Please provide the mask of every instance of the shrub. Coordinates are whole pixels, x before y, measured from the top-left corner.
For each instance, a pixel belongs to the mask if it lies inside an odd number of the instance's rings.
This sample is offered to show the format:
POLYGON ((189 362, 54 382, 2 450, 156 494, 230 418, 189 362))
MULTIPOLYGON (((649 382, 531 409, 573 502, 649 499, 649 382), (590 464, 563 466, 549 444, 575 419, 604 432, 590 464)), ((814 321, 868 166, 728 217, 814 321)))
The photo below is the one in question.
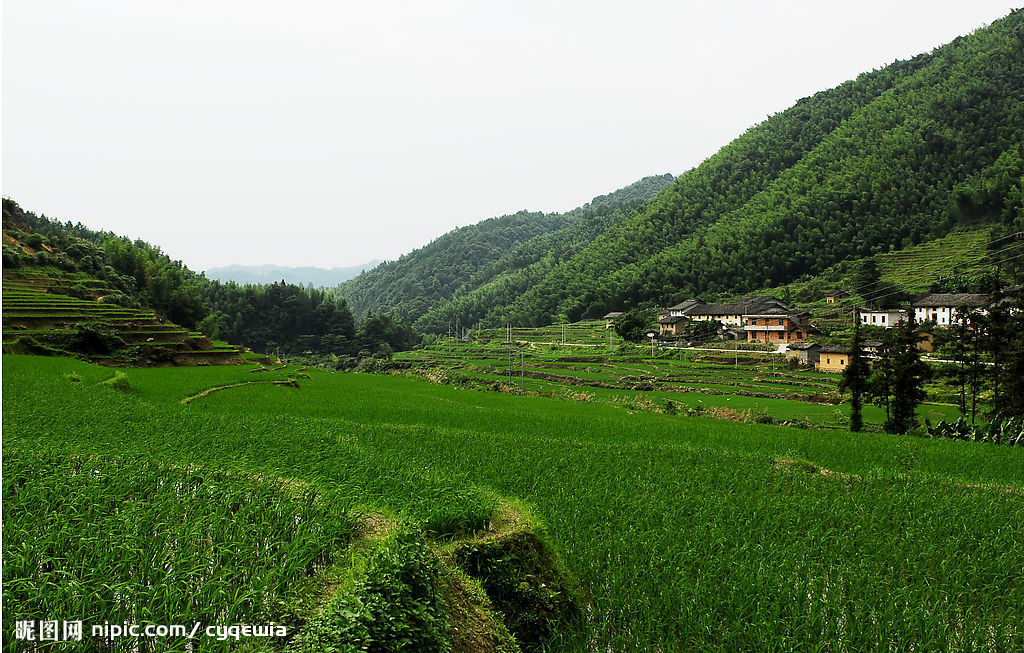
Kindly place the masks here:
POLYGON ((356 582, 352 592, 336 598, 321 615, 313 620, 290 643, 287 650, 295 652, 417 651, 430 652, 449 651, 448 631, 438 586, 439 566, 435 557, 419 539, 409 533, 398 537, 371 557, 365 576, 356 582))

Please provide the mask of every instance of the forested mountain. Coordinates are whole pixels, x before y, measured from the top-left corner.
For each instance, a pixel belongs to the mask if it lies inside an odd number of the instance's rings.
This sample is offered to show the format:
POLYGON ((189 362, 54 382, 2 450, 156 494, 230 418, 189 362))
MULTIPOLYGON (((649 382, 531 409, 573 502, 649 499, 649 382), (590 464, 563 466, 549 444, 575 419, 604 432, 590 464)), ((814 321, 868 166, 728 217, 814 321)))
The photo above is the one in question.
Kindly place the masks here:
POLYGON ((643 304, 669 305, 687 296, 741 293, 780 284, 821 271, 840 261, 897 249, 942 236, 960 224, 984 221, 1023 228, 1022 195, 1024 168, 1024 11, 1017 10, 996 23, 907 61, 900 61, 808 98, 752 128, 696 168, 679 177, 671 187, 564 258, 518 268, 508 265, 482 285, 455 293, 454 299, 431 310, 419 324, 435 329, 443 322, 535 325, 598 316, 610 310, 643 304))
MULTIPOLYGON (((490 281, 497 276, 529 266, 547 257, 556 260, 572 254, 645 201, 653 197, 673 181, 672 174, 648 177, 607 195, 598 196, 587 205, 562 214, 522 212, 490 219, 451 231, 428 244, 391 262, 387 262, 339 286, 337 292, 347 299, 357 317, 373 312, 386 311, 410 320, 420 318, 437 303, 465 293, 490 281)), ((426 322, 438 330, 443 317, 434 316, 426 322)))
POLYGON ((26 236, 22 240, 33 244, 35 251, 30 254, 5 240, 3 247, 4 271, 35 266, 84 273, 103 282, 117 292, 103 299, 107 302, 126 306, 151 308, 162 317, 190 329, 197 329, 209 336, 262 351, 293 355, 354 355, 368 352, 400 350, 412 347, 418 339, 412 330, 386 316, 376 316, 357 325, 344 299, 336 298, 332 293, 281 282, 265 285, 216 282, 196 273, 148 243, 86 228, 80 224, 64 223, 25 211, 14 200, 3 199, 3 231, 26 236))
POLYGON ((337 285, 373 268, 382 261, 373 260, 359 265, 327 269, 307 266, 301 267, 281 266, 270 264, 258 266, 231 265, 223 267, 208 268, 205 272, 205 276, 210 279, 225 282, 232 281, 239 284, 267 284, 283 281, 290 284, 329 288, 337 285))

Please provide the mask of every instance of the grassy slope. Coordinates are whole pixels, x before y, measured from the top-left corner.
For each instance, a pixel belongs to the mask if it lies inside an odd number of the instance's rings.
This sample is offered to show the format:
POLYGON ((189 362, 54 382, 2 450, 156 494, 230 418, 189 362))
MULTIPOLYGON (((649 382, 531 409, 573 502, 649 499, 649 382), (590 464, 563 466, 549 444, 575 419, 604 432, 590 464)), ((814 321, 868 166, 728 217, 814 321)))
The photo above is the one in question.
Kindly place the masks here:
POLYGON ((472 522, 489 509, 491 492, 518 497, 534 506, 590 601, 587 629, 560 648, 808 650, 827 642, 851 650, 909 646, 977 648, 996 641, 1005 649, 1024 647, 1024 591, 1017 574, 1024 565, 1024 451, 959 442, 801 430, 662 415, 630 414, 614 407, 459 390, 403 378, 311 372, 299 390, 262 385, 225 390, 183 407, 177 400, 199 388, 252 378, 242 368, 129 370, 132 392, 126 396, 94 384, 110 372, 74 361, 4 356, 4 453, 55 448, 70 452, 136 456, 158 461, 194 460, 208 467, 253 471, 300 479, 330 494, 340 510, 362 503, 382 507, 425 524, 472 522), (63 375, 74 369, 83 380, 74 384, 63 375))

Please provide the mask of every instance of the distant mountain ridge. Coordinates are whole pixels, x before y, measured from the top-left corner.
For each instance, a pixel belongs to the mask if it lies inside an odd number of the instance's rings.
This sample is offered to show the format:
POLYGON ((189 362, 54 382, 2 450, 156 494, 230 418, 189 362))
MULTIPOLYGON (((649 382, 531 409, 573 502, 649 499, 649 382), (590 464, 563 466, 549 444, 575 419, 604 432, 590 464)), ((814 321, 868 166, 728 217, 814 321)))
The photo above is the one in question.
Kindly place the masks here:
POLYGON ((267 284, 283 280, 287 283, 298 285, 311 285, 315 287, 333 287, 379 265, 383 261, 376 259, 363 264, 345 267, 336 267, 329 269, 314 267, 294 267, 269 264, 257 266, 233 265, 211 268, 204 272, 207 278, 224 282, 233 281, 241 285, 248 284, 267 284))

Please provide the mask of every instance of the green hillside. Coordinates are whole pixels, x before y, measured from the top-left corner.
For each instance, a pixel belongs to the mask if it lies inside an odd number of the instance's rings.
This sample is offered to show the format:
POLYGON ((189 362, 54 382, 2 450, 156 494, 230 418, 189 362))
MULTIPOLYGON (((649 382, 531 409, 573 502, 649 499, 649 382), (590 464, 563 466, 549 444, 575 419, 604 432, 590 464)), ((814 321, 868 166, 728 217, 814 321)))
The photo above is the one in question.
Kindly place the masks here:
MULTIPOLYGON (((503 275, 546 261, 560 260, 577 252, 599 234, 669 185, 674 177, 667 175, 648 177, 607 195, 597 197, 584 206, 563 214, 549 214, 525 212, 485 220, 477 224, 453 230, 423 247, 390 262, 384 263, 337 287, 337 292, 347 300, 357 318, 372 312, 388 312, 409 320, 416 320, 432 309, 436 304, 467 293, 503 275)), ((451 311, 438 308, 420 324, 439 332, 451 311)), ((467 325, 471 320, 465 316, 461 321, 467 325)))
POLYGON ((668 305, 688 296, 750 292, 816 274, 841 261, 902 249, 941 237, 962 225, 1001 224, 1015 230, 1024 227, 1024 155, 1024 97, 1024 12, 1016 11, 988 27, 907 61, 900 61, 808 98, 752 128, 622 221, 618 221, 576 254, 542 269, 511 271, 447 305, 443 318, 466 323, 536 325, 599 315, 606 311, 639 304, 668 305))
POLYGON ((73 354, 106 364, 158 365, 216 365, 241 363, 240 348, 210 339, 201 333, 193 332, 146 309, 107 280, 98 278, 72 263, 59 246, 55 247, 39 235, 16 229, 13 220, 5 220, 3 239, 5 266, 3 273, 3 351, 9 352, 57 355, 73 354))

